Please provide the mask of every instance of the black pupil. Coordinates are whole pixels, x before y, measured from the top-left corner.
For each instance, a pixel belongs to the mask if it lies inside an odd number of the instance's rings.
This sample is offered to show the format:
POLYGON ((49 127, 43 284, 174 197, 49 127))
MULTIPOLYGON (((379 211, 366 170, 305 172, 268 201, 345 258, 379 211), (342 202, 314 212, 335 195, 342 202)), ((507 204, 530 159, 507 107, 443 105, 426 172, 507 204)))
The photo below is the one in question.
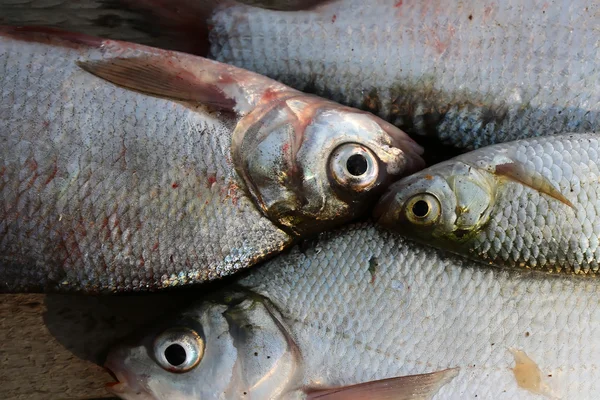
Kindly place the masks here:
POLYGON ((354 176, 359 176, 363 174, 367 171, 368 164, 366 159, 363 155, 359 154, 355 154, 348 158, 346 166, 349 173, 354 176))
POLYGON ((172 344, 166 348, 164 354, 167 362, 173 366, 179 366, 185 362, 186 358, 186 351, 181 345, 177 344, 172 344))
POLYGON ((412 208, 413 213, 415 216, 420 218, 424 217, 428 214, 429 210, 429 206, 427 202, 423 200, 417 200, 419 201, 415 202, 412 208))

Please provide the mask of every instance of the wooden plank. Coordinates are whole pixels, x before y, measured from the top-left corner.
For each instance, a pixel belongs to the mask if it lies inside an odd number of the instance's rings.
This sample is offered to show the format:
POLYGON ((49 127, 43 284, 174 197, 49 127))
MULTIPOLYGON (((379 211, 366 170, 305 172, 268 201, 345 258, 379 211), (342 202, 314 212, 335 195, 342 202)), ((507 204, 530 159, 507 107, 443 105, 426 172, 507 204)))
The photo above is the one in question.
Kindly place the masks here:
POLYGON ((153 294, 121 296, 42 295, 38 294, 0 294, 0 383, 0 398, 4 400, 15 399, 39 400, 68 399, 97 399, 113 397, 104 388, 105 384, 115 380, 100 366, 110 346, 136 330, 142 330, 144 325, 171 311, 176 311, 191 301, 189 293, 162 292, 153 294))

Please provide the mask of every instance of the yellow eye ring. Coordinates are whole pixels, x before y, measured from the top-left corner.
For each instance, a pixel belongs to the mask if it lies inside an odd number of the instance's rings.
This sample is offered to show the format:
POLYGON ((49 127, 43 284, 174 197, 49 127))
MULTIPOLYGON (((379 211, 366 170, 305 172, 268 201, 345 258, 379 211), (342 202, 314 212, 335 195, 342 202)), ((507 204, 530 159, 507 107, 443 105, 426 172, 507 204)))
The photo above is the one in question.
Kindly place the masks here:
POLYGON ((430 225, 436 222, 439 218, 441 214, 441 205, 437 197, 429 193, 422 193, 412 196, 405 204, 404 212, 407 219, 412 223, 418 225, 430 225))

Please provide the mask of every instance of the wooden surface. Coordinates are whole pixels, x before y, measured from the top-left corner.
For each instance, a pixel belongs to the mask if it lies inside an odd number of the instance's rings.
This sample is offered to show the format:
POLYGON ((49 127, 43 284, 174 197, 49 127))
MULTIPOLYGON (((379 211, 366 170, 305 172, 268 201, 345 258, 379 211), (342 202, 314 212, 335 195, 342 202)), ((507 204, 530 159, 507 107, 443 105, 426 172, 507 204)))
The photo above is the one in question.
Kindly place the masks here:
POLYGON ((115 380, 100 366, 110 346, 133 332, 144 333, 143 326, 170 312, 176 312, 191 301, 190 294, 164 293, 127 296, 92 296, 70 295, 0 294, 0 399, 52 400, 57 399, 96 399, 113 397, 105 390, 104 385, 115 380))

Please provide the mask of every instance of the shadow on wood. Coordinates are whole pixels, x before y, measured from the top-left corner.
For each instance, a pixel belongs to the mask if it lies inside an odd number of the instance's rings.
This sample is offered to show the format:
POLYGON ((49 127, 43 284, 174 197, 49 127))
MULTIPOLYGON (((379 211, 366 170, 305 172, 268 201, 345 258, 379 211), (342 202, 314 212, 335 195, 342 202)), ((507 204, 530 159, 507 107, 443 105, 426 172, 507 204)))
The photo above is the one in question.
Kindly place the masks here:
POLYGON ((149 294, 103 296, 20 294, 0 294, 0 383, 0 398, 5 400, 12 399, 86 399, 113 398, 104 388, 105 384, 115 380, 101 366, 111 345, 136 331, 144 333, 143 326, 173 312, 177 312, 198 297, 198 291, 172 291, 149 294))

